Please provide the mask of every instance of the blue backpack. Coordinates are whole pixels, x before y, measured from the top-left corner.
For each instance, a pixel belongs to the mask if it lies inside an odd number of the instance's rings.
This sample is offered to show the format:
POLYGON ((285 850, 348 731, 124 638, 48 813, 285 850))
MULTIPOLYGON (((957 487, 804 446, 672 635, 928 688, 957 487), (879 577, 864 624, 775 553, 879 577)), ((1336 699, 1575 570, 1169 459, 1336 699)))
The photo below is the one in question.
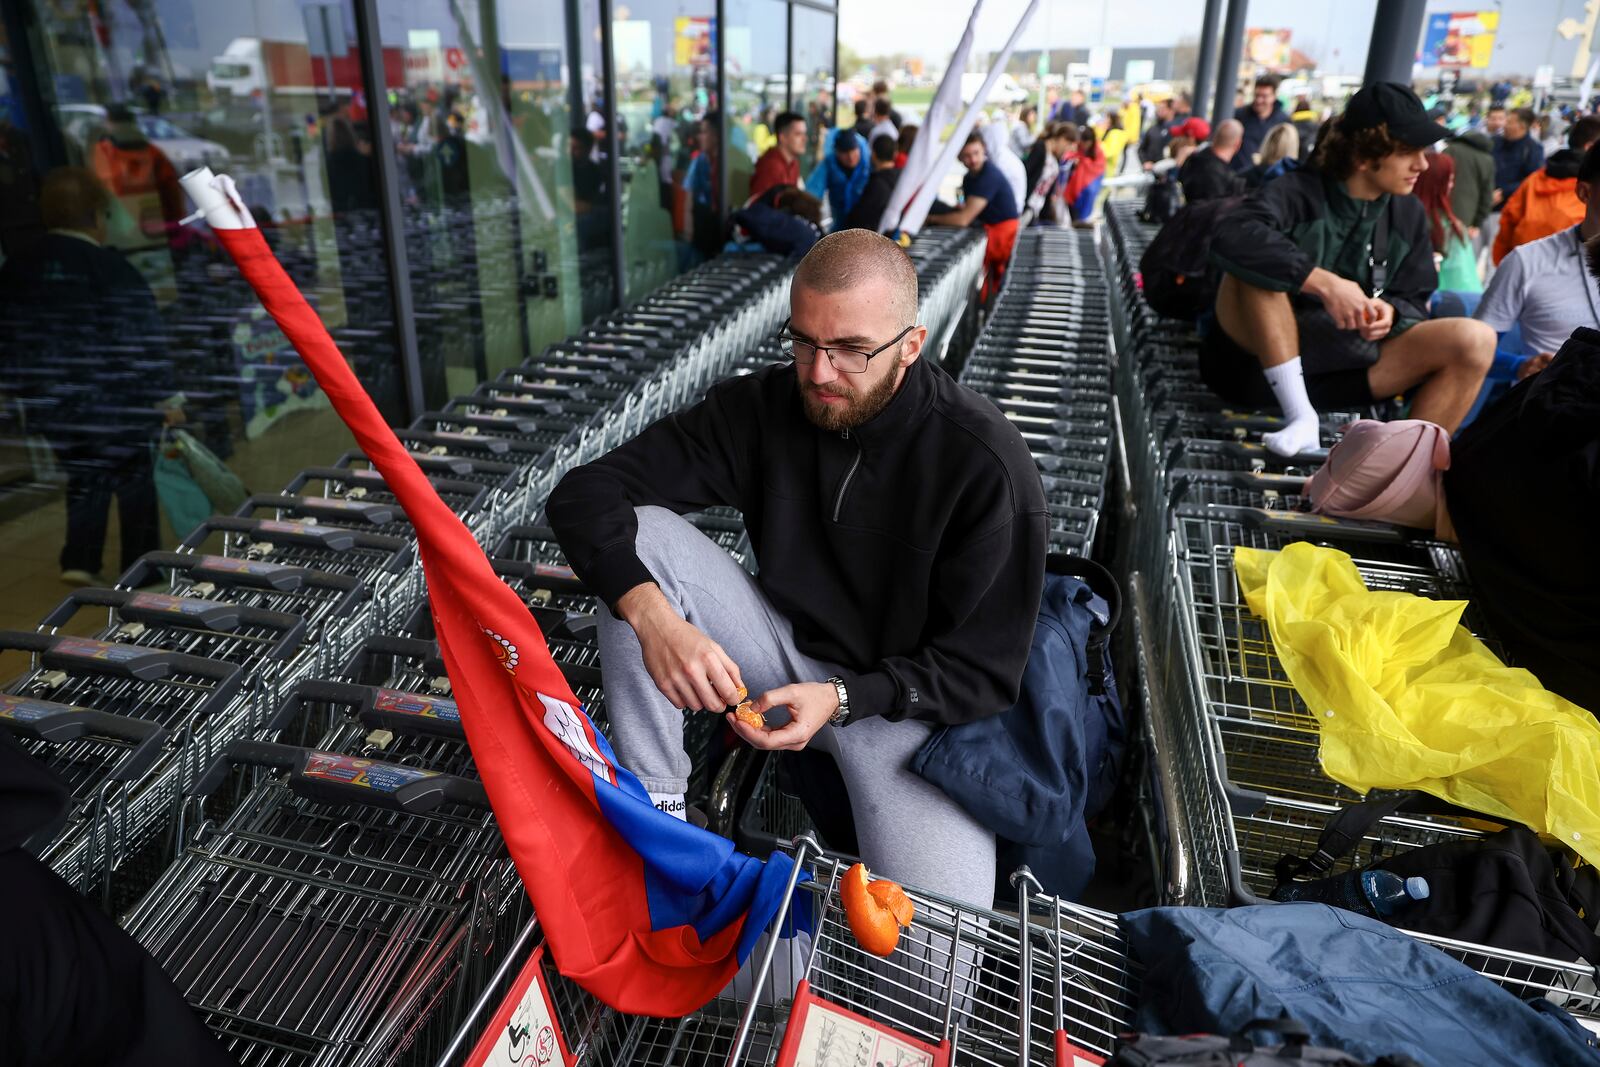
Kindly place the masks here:
POLYGON ((912 759, 912 769, 937 786, 1002 839, 1000 870, 1027 863, 1048 893, 1076 900, 1092 877, 1095 862, 1086 822, 1102 812, 1115 791, 1126 741, 1126 727, 1107 645, 1120 619, 1121 597, 1117 580, 1101 565, 1072 556, 1050 555, 1036 629, 1017 702, 1000 715, 938 729, 912 759))

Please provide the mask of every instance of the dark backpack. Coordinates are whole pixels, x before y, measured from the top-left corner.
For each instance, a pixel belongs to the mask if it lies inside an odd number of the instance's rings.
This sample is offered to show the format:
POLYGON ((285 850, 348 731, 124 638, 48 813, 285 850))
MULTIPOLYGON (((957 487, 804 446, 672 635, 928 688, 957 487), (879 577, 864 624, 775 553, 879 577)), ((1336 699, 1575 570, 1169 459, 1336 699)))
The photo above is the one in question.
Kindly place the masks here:
POLYGON ((1143 222, 1164 225, 1183 207, 1184 202, 1181 185, 1177 179, 1177 167, 1163 175, 1156 177, 1146 196, 1144 204, 1139 216, 1143 222))
POLYGON ((1121 615, 1121 589, 1116 579, 1104 566, 1079 557, 1051 553, 1034 635, 1016 703, 1000 714, 935 730, 909 763, 913 771, 945 792, 1000 838, 1001 871, 1026 863, 1048 893, 1077 900, 1093 873, 1095 857, 1086 823, 1104 810, 1116 787, 1128 735, 1110 658, 1109 642, 1121 615))
POLYGON ((1167 221, 1143 254, 1139 263, 1144 298, 1152 309, 1163 316, 1192 321, 1211 308, 1215 298, 1215 289, 1209 269, 1209 248, 1220 219, 1245 198, 1227 197, 1189 203, 1167 221))
MULTIPOLYGON (((1367 1063, 1338 1050, 1309 1045, 1310 1033, 1304 1025, 1288 1019, 1278 1020, 1256 1020, 1232 1037, 1203 1034, 1168 1036, 1129 1034, 1119 1037, 1116 1052, 1107 1063, 1108 1067, 1277 1067, 1323 1064, 1338 1067, 1368 1067, 1367 1063), (1283 1036, 1282 1044, 1275 1046, 1259 1046, 1248 1036, 1251 1031, 1271 1031, 1283 1036)), ((1407 1055, 1384 1056, 1370 1067, 1421 1067, 1407 1055)))
MULTIPOLYGON (((1600 910, 1600 875, 1591 867, 1578 868, 1574 854, 1563 847, 1547 847, 1532 830, 1520 825, 1512 825, 1486 836, 1404 850, 1370 864, 1368 869, 1384 869, 1402 877, 1421 876, 1429 881, 1429 897, 1410 905, 1388 921, 1399 928, 1524 953, 1568 961, 1581 959, 1593 965, 1600 961, 1600 939, 1592 928, 1600 910)), ((1401 812, 1463 816, 1500 823, 1504 820, 1467 812, 1419 791, 1373 793, 1364 802, 1344 808, 1330 819, 1311 858, 1283 857, 1276 866, 1279 883, 1327 875, 1337 860, 1349 854, 1382 818, 1401 812)))

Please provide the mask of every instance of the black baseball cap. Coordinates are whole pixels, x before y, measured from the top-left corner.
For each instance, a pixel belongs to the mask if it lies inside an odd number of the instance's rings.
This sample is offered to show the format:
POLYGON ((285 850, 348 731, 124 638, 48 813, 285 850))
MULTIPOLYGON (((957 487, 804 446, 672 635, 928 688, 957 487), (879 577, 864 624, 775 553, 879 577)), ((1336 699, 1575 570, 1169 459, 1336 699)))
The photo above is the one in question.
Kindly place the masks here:
POLYGON ((1340 120, 1341 129, 1351 132, 1385 125, 1391 137, 1414 148, 1425 147, 1450 136, 1449 131, 1431 119, 1417 95, 1407 85, 1391 82, 1378 82, 1364 87, 1351 97, 1340 120))

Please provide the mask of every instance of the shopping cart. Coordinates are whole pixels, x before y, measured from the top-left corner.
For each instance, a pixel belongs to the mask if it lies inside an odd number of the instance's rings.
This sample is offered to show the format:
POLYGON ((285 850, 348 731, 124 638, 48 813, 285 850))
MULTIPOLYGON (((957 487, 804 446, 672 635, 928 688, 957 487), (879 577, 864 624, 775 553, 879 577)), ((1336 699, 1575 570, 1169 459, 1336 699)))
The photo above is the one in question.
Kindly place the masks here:
POLYGON ((231 745, 188 792, 194 797, 232 789, 243 796, 223 825, 202 824, 186 851, 128 917, 124 926, 148 949, 241 1064, 388 1064, 454 1030, 455 1019, 436 1021, 453 1000, 465 1005, 464 983, 485 981, 528 917, 525 898, 488 813, 487 796, 475 780, 399 763, 257 741, 238 741, 231 745))
POLYGON ((0 695, 0 724, 64 781, 72 797, 66 821, 47 841, 35 841, 39 856, 73 887, 111 902, 114 887, 120 899, 138 894, 171 853, 160 844, 183 785, 197 777, 199 765, 247 723, 244 670, 235 663, 105 639, 0 630, 0 651, 26 653, 31 666, 0 695))
MULTIPOLYGON (((410 523, 394 494, 389 490, 381 474, 372 470, 357 471, 335 467, 310 467, 294 475, 279 494, 255 494, 235 513, 249 516, 270 509, 280 512, 277 517, 310 518, 322 523, 346 526, 404 537, 410 535, 410 523)), ((472 529, 487 527, 496 517, 487 509, 491 499, 488 489, 474 482, 428 474, 429 484, 442 501, 472 529)))
POLYGON ((192 552, 147 552, 118 581, 119 589, 142 590, 164 582, 173 595, 195 597, 302 618, 306 626, 302 649, 308 660, 307 669, 313 671, 329 662, 327 656, 343 656, 345 642, 356 639, 367 616, 364 606, 369 594, 364 584, 355 577, 282 564, 192 552))
POLYGON ((740 1002, 717 1001, 688 1019, 647 1022, 634 1063, 717 1063, 771 1065, 826 1062, 829 1050, 849 1061, 1010 1066, 1027 1050, 1026 1062, 1051 1063, 1061 1034, 1074 1046, 1094 1054, 1108 1055, 1115 1035, 1131 1023, 1139 969, 1128 957, 1113 916, 1024 892, 1021 917, 973 907, 909 886, 905 887, 916 908, 915 920, 889 958, 871 957, 858 946, 844 916, 838 888, 847 863, 824 852, 813 839, 802 837, 791 846, 796 862, 790 893, 772 928, 789 929, 792 908, 813 931, 798 985, 789 968, 796 954, 789 942, 768 937, 753 962, 749 994, 740 1002), (1033 921, 1033 907, 1047 903, 1045 921, 1033 921))
POLYGON ((372 628, 380 628, 408 614, 421 594, 421 578, 413 539, 330 525, 289 520, 212 516, 185 539, 179 549, 202 554, 352 577, 361 581, 369 593, 367 612, 372 628))

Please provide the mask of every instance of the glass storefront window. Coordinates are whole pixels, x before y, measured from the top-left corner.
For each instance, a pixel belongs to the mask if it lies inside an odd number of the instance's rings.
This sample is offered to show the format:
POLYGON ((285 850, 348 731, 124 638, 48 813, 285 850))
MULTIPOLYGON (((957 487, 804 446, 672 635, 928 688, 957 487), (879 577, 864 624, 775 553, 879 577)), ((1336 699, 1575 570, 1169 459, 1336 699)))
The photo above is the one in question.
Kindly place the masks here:
POLYGON ((792 109, 806 116, 808 125, 808 150, 802 161, 802 176, 807 175, 822 157, 827 133, 836 123, 834 68, 836 15, 796 4, 793 9, 792 82, 794 89, 792 109))
POLYGON ((715 5, 709 0, 620 0, 613 6, 612 47, 616 91, 617 139, 622 182, 621 201, 626 297, 633 300, 720 249, 722 207, 716 165, 720 136, 715 114, 711 123, 701 121, 717 107, 715 5))
POLYGON ((787 5, 781 0, 725 0, 727 61, 725 68, 725 82, 728 98, 727 114, 730 204, 735 211, 748 198, 754 162, 777 141, 773 128, 774 118, 788 107, 787 44, 787 5))
POLYGON ((3 173, 0 177, 0 345, 11 455, 0 461, 0 552, 19 565, 8 569, 0 625, 29 629, 64 594, 60 579, 109 581, 146 550, 171 546, 186 535, 158 509, 151 454, 168 423, 194 434, 256 491, 273 491, 304 466, 330 462, 353 443, 325 397, 202 225, 183 223, 190 207, 176 179, 201 164, 231 175, 290 274, 298 281, 388 418, 403 417, 404 395, 378 218, 376 173, 352 5, 298 0, 243 0, 226 4, 9 4, 0 96, 3 173))
MULTIPOLYGON (((582 17, 579 4, 456 3, 452 0, 402 0, 380 4, 381 35, 386 56, 385 73, 402 195, 402 212, 427 398, 431 406, 465 391, 573 331, 611 305, 611 228, 605 151, 580 103, 584 74, 598 81, 598 45, 572 63, 567 19, 582 17), (580 78, 578 97, 569 90, 568 77, 580 78)), ((576 37, 594 42, 593 32, 576 37)))

